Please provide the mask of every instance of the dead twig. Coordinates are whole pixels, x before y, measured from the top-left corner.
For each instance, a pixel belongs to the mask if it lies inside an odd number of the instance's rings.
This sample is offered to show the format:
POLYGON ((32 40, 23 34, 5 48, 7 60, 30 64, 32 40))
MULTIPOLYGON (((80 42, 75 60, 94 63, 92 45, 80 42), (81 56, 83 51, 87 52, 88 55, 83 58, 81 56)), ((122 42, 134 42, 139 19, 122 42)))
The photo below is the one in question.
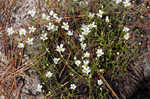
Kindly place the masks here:
POLYGON ((101 78, 104 83, 112 93, 114 97, 115 95, 116 99, 120 99, 119 98, 115 92, 108 83, 103 76, 99 73, 98 74, 99 78, 100 76, 100 80, 101 78))

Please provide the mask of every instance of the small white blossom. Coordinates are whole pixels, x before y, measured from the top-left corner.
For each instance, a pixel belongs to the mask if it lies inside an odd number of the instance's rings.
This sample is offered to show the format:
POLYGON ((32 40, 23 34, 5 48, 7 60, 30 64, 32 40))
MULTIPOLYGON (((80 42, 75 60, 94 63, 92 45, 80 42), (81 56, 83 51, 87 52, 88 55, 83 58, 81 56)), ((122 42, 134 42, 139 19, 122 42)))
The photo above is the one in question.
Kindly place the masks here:
POLYGON ((17 47, 20 48, 24 48, 24 44, 23 43, 19 43, 17 47))
POLYGON ((36 28, 33 26, 31 27, 29 27, 29 33, 31 33, 35 32, 36 28))
POLYGON ((124 32, 128 32, 130 29, 128 27, 124 27, 123 30, 124 32))
POLYGON ((62 28, 66 30, 67 32, 69 29, 69 27, 68 23, 63 22, 63 24, 62 28))
POLYGON ((60 60, 60 58, 54 58, 53 60, 55 64, 59 64, 58 63, 60 60))
POLYGON ((74 60, 77 60, 77 58, 78 57, 74 56, 74 60))
POLYGON ((42 33, 40 39, 44 41, 48 39, 47 34, 48 33, 44 33, 43 35, 42 33))
POLYGON ((67 34, 68 36, 72 36, 73 35, 73 31, 68 31, 67 34))
POLYGON ((52 77, 53 73, 52 74, 49 70, 46 74, 47 79, 48 78, 52 77))
POLYGON ((22 35, 26 35, 26 30, 22 28, 19 30, 19 35, 22 36, 22 35))
POLYGON ((55 19, 58 18, 57 14, 55 12, 53 16, 55 19))
POLYGON ((102 18, 102 15, 105 13, 101 10, 99 10, 99 13, 98 11, 97 16, 100 16, 98 17, 102 18))
POLYGON ((86 36, 87 35, 91 32, 89 26, 90 25, 85 25, 83 24, 81 28, 82 32, 82 35, 86 36))
POLYGON ((89 13, 88 17, 91 18, 93 18, 95 15, 95 13, 89 13))
POLYGON ((99 57, 103 55, 104 53, 102 49, 97 49, 96 53, 97 55, 97 57, 99 57))
POLYGON ((105 21, 109 23, 110 21, 109 22, 109 17, 107 15, 105 21))
POLYGON ((43 85, 39 84, 38 83, 36 91, 41 92, 42 90, 42 86, 43 85))
POLYGON ((82 70, 83 73, 88 74, 91 72, 90 68, 88 66, 84 66, 82 70))
POLYGON ((55 26, 54 24, 54 28, 51 30, 54 32, 58 30, 58 26, 55 26))
POLYGON ((31 38, 28 38, 26 42, 28 45, 33 45, 33 40, 35 39, 31 38))
POLYGON ((89 60, 84 60, 83 62, 86 67, 89 63, 89 60))
POLYGON ((86 28, 83 32, 82 30, 82 35, 86 35, 85 36, 87 35, 91 32, 89 28, 86 28))
POLYGON ((76 85, 75 84, 71 84, 70 87, 70 89, 75 90, 76 89, 76 85))
POLYGON ((76 60, 75 63, 78 67, 81 63, 81 61, 80 60, 76 60))
POLYGON ((52 16, 55 14, 53 10, 52 9, 49 13, 51 17, 52 16))
POLYGON ((29 14, 33 17, 35 16, 36 12, 36 10, 29 10, 28 13, 29 14))
POLYGON ((56 19, 56 22, 60 23, 62 19, 61 17, 59 18, 58 16, 56 19))
POLYGON ((46 48, 46 51, 49 52, 49 48, 46 48))
POLYGON ((88 25, 88 26, 90 29, 95 28, 98 26, 94 24, 96 23, 94 21, 93 23, 88 25))
POLYGON ((80 43, 82 49, 85 50, 85 49, 87 45, 86 43, 80 43))
POLYGON ((8 28, 7 31, 9 36, 14 34, 15 32, 12 27, 8 28))
POLYGON ((42 15, 42 19, 47 20, 51 19, 50 18, 50 16, 49 16, 44 13, 42 15))
POLYGON ((125 0, 123 3, 125 7, 127 7, 131 6, 131 2, 129 0, 125 0))
POLYGON ((117 56, 118 55, 121 53, 117 52, 117 56))
POLYGON ((139 45, 143 44, 141 43, 143 42, 139 42, 139 45))
POLYGON ((127 40, 130 38, 130 35, 131 34, 127 33, 124 35, 124 39, 127 40))
POLYGON ((117 4, 121 3, 123 1, 121 0, 114 0, 116 3, 117 4))
POLYGON ((79 35, 80 38, 79 39, 80 42, 83 42, 85 39, 84 35, 79 35))
POLYGON ((86 65, 85 65, 80 66, 84 69, 85 67, 86 69, 86 65))
POLYGON ((88 4, 88 2, 86 1, 80 1, 79 4, 81 6, 87 6, 88 4))
POLYGON ((50 23, 46 26, 48 30, 53 30, 55 27, 55 25, 51 23, 50 23))
POLYGON ((90 53, 89 52, 85 52, 84 55, 84 57, 88 57, 86 58, 90 57, 90 53))
POLYGON ((104 82, 100 79, 101 80, 97 80, 98 85, 101 86, 103 83, 104 82))
POLYGON ((83 31, 87 29, 88 27, 89 29, 88 25, 82 24, 81 29, 83 31))
POLYGON ((78 2, 78 0, 73 0, 74 2, 78 2))
POLYGON ((63 48, 63 44, 60 44, 60 46, 57 46, 56 52, 57 51, 60 53, 65 51, 65 48, 63 48))

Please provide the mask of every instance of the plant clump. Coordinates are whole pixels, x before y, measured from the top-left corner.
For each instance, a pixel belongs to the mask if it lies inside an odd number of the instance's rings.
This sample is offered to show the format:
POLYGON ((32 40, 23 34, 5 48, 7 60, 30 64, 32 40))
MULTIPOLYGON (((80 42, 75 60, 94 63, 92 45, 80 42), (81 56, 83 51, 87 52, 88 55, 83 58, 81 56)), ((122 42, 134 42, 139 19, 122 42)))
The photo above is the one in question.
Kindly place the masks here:
POLYGON ((37 91, 43 93, 47 97, 57 98, 61 97, 63 99, 73 99, 79 97, 86 96, 92 99, 107 98, 107 96, 111 91, 105 79, 106 76, 110 76, 112 81, 114 77, 115 78, 114 74, 119 71, 120 74, 126 71, 128 64, 134 59, 132 58, 136 52, 136 44, 132 44, 132 36, 131 29, 126 26, 125 18, 127 11, 133 6, 129 0, 94 0, 93 2, 89 1, 81 0, 73 0, 68 2, 64 2, 60 0, 53 2, 49 0, 45 0, 46 6, 45 11, 41 11, 41 9, 34 10, 30 10, 28 13, 31 18, 29 22, 30 26, 27 27, 27 29, 22 27, 18 32, 15 32, 13 28, 9 27, 7 30, 9 36, 14 35, 18 35, 17 44, 18 49, 22 49, 26 46, 31 46, 35 44, 34 40, 38 38, 37 42, 41 44, 40 48, 40 52, 45 54, 38 59, 38 64, 33 64, 42 82, 37 86, 37 91), (69 4, 72 8, 65 7, 64 8, 63 4, 69 4), (94 8, 91 4, 95 4, 94 8), (53 5, 56 8, 52 8, 53 5))

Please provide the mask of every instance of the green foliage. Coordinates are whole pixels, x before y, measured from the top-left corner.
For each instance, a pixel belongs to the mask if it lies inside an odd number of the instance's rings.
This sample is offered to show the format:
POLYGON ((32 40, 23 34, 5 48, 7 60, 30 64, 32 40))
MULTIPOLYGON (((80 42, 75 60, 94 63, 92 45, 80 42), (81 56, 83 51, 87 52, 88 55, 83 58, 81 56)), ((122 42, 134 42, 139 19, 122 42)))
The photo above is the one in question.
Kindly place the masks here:
MULTIPOLYGON (((57 2, 58 6, 57 11, 58 16, 64 14, 62 21, 60 23, 55 21, 55 18, 52 18, 43 24, 38 25, 38 29, 39 35, 44 34, 42 33, 47 33, 48 39, 38 41, 43 44, 40 49, 41 53, 46 52, 46 55, 42 57, 39 61, 40 66, 36 66, 36 69, 41 79, 42 88, 43 92, 47 97, 49 96, 55 99, 59 98, 66 99, 75 99, 80 97, 83 95, 87 96, 91 99, 100 99, 106 98, 109 92, 107 88, 104 83, 100 85, 98 85, 97 81, 100 80, 98 73, 102 74, 104 76, 109 74, 112 80, 115 76, 115 72, 124 73, 129 63, 134 59, 132 58, 135 54, 137 49, 135 44, 132 44, 132 39, 127 39, 132 36, 129 30, 124 30, 126 23, 124 20, 128 9, 129 11, 130 7, 126 8, 121 5, 123 4, 115 4, 115 2, 110 0, 96 0, 87 6, 86 1, 82 1, 82 3, 73 1, 74 2, 68 2, 66 8, 61 1, 57 2), (63 22, 68 22, 69 27, 69 31, 73 31, 73 35, 69 36, 67 29, 63 28, 64 24, 63 22), (55 25, 53 26, 58 26, 58 29, 53 28, 53 29, 48 30, 47 24, 52 23, 55 25), (52 73, 52 77, 46 77, 46 73, 49 71, 52 73), (99 10, 104 11, 101 18, 98 16, 99 10), (70 84, 75 84, 77 88, 71 89, 70 84), (91 55, 84 58, 84 56, 87 51, 91 55), (63 45, 60 52, 56 50, 62 45, 63 45), (102 51, 98 57, 98 49, 101 49, 102 51), (54 62, 54 58, 59 58, 57 63, 54 62), (77 60, 81 62, 79 66, 76 65, 77 60), (96 14, 92 17, 89 17, 90 13, 96 14), (130 36, 126 39, 125 37, 129 32, 130 36), (90 33, 89 31, 86 35, 85 31, 89 29, 90 33), (86 44, 86 47, 84 49, 82 44, 86 44), (82 38, 86 40, 81 40, 81 36, 85 36, 82 38), (91 28, 90 26, 91 24, 95 25, 91 28), (67 13, 62 13, 67 10, 67 13), (106 19, 108 16, 108 20, 106 19), (94 4, 95 6, 91 5, 94 4)), ((53 3, 47 0, 46 5, 47 3, 47 9, 50 10, 53 4, 53 3)), ((38 16, 33 23, 39 23, 43 21, 43 19, 38 19, 38 16)), ((49 13, 46 14, 49 15, 49 13)))

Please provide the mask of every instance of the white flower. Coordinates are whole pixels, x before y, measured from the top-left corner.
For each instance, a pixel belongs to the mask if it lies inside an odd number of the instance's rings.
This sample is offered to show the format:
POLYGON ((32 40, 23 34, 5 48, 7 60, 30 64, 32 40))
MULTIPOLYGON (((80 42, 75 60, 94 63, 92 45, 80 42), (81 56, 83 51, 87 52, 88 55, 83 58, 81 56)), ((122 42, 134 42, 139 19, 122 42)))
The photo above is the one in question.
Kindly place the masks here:
POLYGON ((88 66, 84 66, 82 70, 83 73, 88 74, 91 72, 90 68, 88 66))
POLYGON ((117 56, 118 55, 121 53, 117 52, 117 56))
POLYGON ((36 91, 41 92, 42 90, 42 86, 43 85, 39 84, 38 83, 36 91))
POLYGON ((82 30, 82 35, 86 35, 85 36, 87 35, 91 32, 89 28, 86 28, 83 32, 82 30))
POLYGON ((45 34, 41 34, 40 40, 41 39, 44 41, 48 39, 47 34, 48 33, 43 33, 45 34))
POLYGON ((72 36, 73 35, 73 31, 68 31, 67 34, 68 36, 72 36))
POLYGON ((55 19, 58 18, 57 14, 55 13, 54 12, 53 16, 55 19))
POLYGON ((28 45, 33 45, 33 38, 28 38, 26 42, 28 45))
POLYGON ((19 43, 17 47, 20 48, 24 48, 24 44, 23 43, 19 43))
POLYGON ((85 50, 85 49, 87 45, 86 43, 80 43, 82 49, 85 50))
POLYGON ((76 85, 75 84, 71 84, 70 87, 70 89, 75 90, 76 89, 76 85))
POLYGON ((109 17, 107 15, 105 21, 109 23, 109 17))
POLYGON ((47 79, 48 78, 52 77, 53 73, 52 74, 49 70, 46 74, 47 79))
POLYGON ((118 4, 122 2, 122 0, 113 0, 117 2, 115 3, 118 4))
POLYGON ((77 60, 77 58, 78 57, 74 56, 74 60, 77 60))
POLYGON ((91 18, 93 18, 95 15, 95 13, 89 13, 88 17, 91 18))
POLYGON ((35 32, 36 28, 33 26, 31 27, 29 27, 29 33, 35 32))
POLYGON ((49 22, 50 23, 46 26, 48 30, 53 30, 55 28, 55 24, 54 26, 53 24, 49 22))
POLYGON ((53 10, 52 9, 49 13, 51 17, 52 16, 55 14, 53 10))
POLYGON ((46 48, 46 51, 49 52, 49 48, 46 48))
POLYGON ((129 0, 125 0, 123 3, 125 7, 127 7, 131 6, 131 4, 129 0))
POLYGON ((84 60, 83 62, 86 67, 89 63, 89 60, 84 60))
POLYGON ((130 38, 130 35, 131 34, 127 33, 124 35, 124 39, 127 40, 130 38))
POLYGON ((81 42, 83 42, 85 39, 84 35, 79 35, 80 39, 78 40, 81 42))
POLYGON ((84 55, 84 57, 90 57, 90 53, 89 52, 85 52, 84 55))
POLYGON ((89 29, 88 25, 82 24, 81 29, 83 31, 87 29, 88 27, 89 29))
POLYGON ((19 35, 22 36, 22 35, 26 35, 26 30, 22 28, 19 30, 19 35))
POLYGON ((61 17, 59 18, 58 16, 56 19, 56 22, 60 23, 62 19, 61 17))
POLYGON ((53 32, 58 30, 58 26, 55 26, 53 30, 53 32))
POLYGON ((76 60, 75 63, 78 67, 81 63, 81 61, 80 60, 76 60))
POLYGON ((69 29, 69 27, 68 23, 63 22, 63 24, 62 28, 66 30, 67 32, 69 29))
POLYGON ((77 2, 79 0, 74 0, 72 1, 77 2))
POLYGON ((54 58, 53 60, 55 64, 59 64, 58 63, 60 60, 60 58, 54 58))
POLYGON ((83 69, 87 67, 84 65, 81 66, 83 69))
POLYGON ((98 85, 101 86, 103 83, 104 82, 100 79, 101 80, 97 80, 98 85))
POLYGON ((102 49, 97 49, 96 53, 97 55, 97 57, 99 57, 103 55, 104 53, 102 49))
POLYGON ((36 10, 29 10, 28 13, 29 14, 33 17, 35 16, 36 12, 36 10))
POLYGON ((50 16, 49 16, 44 13, 42 15, 42 19, 47 20, 51 19, 50 18, 50 16))
POLYGON ((95 28, 98 26, 94 24, 96 23, 94 21, 93 23, 88 25, 88 26, 90 29, 95 28))
POLYGON ((130 29, 128 27, 124 27, 123 31, 126 32, 128 32, 130 29))
POLYGON ((14 31, 12 27, 8 28, 7 31, 9 36, 14 34, 15 31, 14 31))
POLYGON ((102 15, 105 13, 101 10, 99 10, 99 13, 98 11, 97 16, 100 16, 98 17, 102 18, 102 15))
POLYGON ((65 51, 65 48, 63 48, 63 44, 60 44, 60 46, 57 46, 56 52, 57 51, 60 53, 65 51))
POLYGON ((87 35, 91 32, 89 26, 90 25, 85 25, 83 24, 81 28, 82 32, 82 35, 87 35))

